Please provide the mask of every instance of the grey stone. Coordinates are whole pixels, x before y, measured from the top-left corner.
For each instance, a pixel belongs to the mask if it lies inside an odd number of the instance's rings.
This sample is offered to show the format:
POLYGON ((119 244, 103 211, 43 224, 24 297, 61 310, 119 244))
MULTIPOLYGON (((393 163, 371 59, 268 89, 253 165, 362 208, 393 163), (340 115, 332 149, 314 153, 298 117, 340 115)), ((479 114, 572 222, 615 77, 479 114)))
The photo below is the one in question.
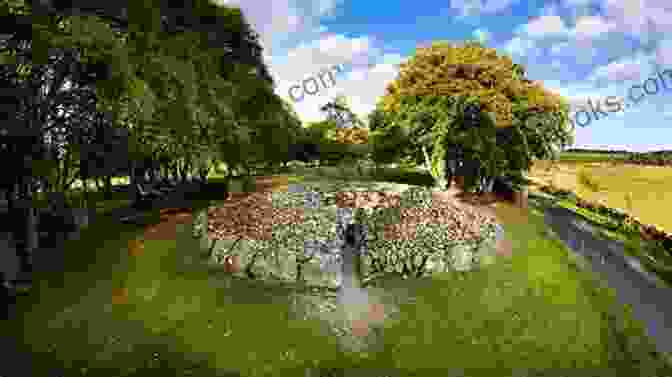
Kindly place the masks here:
POLYGON ((305 187, 304 189, 303 185, 290 183, 287 188, 287 192, 293 193, 300 192, 305 192, 305 187))

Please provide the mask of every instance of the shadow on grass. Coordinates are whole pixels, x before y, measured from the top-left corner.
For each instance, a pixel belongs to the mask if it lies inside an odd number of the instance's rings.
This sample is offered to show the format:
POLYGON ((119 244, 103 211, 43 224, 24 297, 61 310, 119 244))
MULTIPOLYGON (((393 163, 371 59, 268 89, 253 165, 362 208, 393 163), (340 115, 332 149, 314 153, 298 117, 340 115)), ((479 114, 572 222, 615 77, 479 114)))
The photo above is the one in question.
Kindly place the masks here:
MULTIPOLYGON (((384 329, 383 350, 367 355, 341 353, 334 341, 317 332, 314 322, 289 319, 288 289, 258 282, 227 278, 221 273, 185 263, 185 257, 199 254, 188 237, 173 241, 147 241, 142 255, 131 259, 126 251, 128 240, 141 238, 142 227, 115 223, 111 218, 95 224, 66 253, 68 272, 41 276, 39 286, 22 305, 23 315, 1 326, 0 334, 11 334, 34 359, 34 372, 20 375, 55 376, 58 367, 68 369, 62 376, 82 376, 82 368, 89 368, 87 376, 240 376, 254 369, 261 375, 302 376, 367 376, 456 375, 493 376, 514 375, 512 368, 556 365, 565 369, 535 375, 566 376, 568 368, 594 372, 588 376, 647 375, 665 371, 644 356, 651 350, 647 344, 630 342, 638 333, 618 337, 613 333, 629 326, 605 320, 612 301, 595 291, 576 270, 567 269, 566 250, 557 242, 539 238, 539 216, 532 216, 531 222, 509 225, 515 249, 511 261, 467 274, 446 274, 441 280, 387 281, 389 289, 402 285, 419 299, 403 306, 402 322, 384 329), (124 304, 110 306, 111 290, 122 287, 127 288, 124 304), (652 365, 641 370, 643 362, 652 365), (611 373, 621 368, 622 374, 611 373), (226 372, 233 369, 247 372, 226 372)), ((209 198, 203 197, 191 207, 202 208, 209 205, 209 198)), ((149 215, 148 221, 158 221, 158 210, 149 215)))

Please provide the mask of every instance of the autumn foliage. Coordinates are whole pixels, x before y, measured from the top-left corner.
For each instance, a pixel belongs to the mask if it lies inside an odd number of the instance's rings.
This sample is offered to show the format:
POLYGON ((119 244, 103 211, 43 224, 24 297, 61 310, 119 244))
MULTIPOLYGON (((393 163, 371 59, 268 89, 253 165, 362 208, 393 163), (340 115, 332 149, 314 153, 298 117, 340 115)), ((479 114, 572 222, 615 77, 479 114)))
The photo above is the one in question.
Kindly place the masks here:
POLYGON ((368 131, 369 130, 365 128, 356 127, 352 128, 340 128, 336 129, 336 140, 338 143, 349 144, 366 144, 369 142, 368 131))
POLYGON ((560 110, 562 105, 566 104, 560 96, 545 89, 538 83, 524 78, 523 68, 513 62, 509 56, 498 56, 495 49, 484 47, 477 43, 467 43, 463 46, 456 46, 441 41, 428 47, 419 47, 414 56, 406 62, 401 64, 399 75, 386 89, 386 93, 382 100, 385 111, 398 111, 403 97, 428 95, 447 96, 474 96, 479 98, 487 111, 496 114, 496 127, 508 127, 512 125, 513 115, 513 104, 523 98, 527 101, 529 111, 551 112, 560 110))

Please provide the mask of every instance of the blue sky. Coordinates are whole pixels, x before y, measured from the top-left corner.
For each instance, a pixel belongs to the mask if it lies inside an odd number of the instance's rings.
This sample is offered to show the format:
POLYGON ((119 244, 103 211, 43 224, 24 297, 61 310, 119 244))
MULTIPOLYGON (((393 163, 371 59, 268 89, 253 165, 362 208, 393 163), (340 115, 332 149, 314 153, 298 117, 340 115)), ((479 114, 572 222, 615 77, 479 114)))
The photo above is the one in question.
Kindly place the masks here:
POLYGON ((345 95, 355 113, 364 116, 370 112, 390 81, 394 80, 398 71, 397 65, 413 55, 416 46, 439 40, 460 42, 472 39, 478 39, 525 66, 530 79, 542 82, 545 87, 561 94, 572 103, 571 116, 587 106, 588 99, 604 104, 606 96, 615 96, 624 104, 630 103, 629 94, 642 99, 634 106, 587 122, 585 113, 578 120, 586 126, 576 126, 576 148, 615 148, 641 151, 672 148, 672 73, 666 76, 657 74, 672 67, 672 2, 668 0, 439 0, 388 0, 384 1, 316 0, 218 0, 240 7, 261 38, 265 59, 276 81, 278 94, 292 102, 288 89, 322 73, 326 84, 320 85, 317 93, 293 104, 303 121, 323 120, 319 107, 337 95, 345 95), (331 84, 324 72, 338 65, 344 67, 331 84), (648 78, 646 96, 642 87, 631 89, 635 85, 643 85, 648 78))

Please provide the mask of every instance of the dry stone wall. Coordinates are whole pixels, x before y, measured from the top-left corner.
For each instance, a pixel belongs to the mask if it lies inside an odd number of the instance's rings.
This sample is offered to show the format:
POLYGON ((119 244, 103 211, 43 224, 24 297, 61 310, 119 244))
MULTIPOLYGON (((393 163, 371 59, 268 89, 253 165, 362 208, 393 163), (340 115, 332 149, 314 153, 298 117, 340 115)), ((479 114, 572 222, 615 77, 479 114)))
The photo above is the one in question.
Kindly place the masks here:
POLYGON ((210 220, 209 237, 222 240, 222 247, 217 247, 215 257, 221 260, 223 252, 239 254, 243 266, 250 266, 250 270, 256 277, 295 281, 300 277, 309 284, 337 288, 341 283, 340 271, 342 260, 340 253, 345 243, 344 232, 347 226, 355 222, 364 224, 366 240, 360 252, 363 257, 363 270, 365 275, 380 271, 373 267, 374 258, 413 258, 418 250, 431 251, 432 256, 426 264, 430 272, 446 271, 450 269, 467 271, 494 261, 495 223, 494 219, 448 203, 434 204, 431 189, 407 186, 396 192, 367 183, 339 182, 306 182, 289 188, 288 192, 255 193, 258 203, 249 205, 257 209, 258 215, 247 215, 249 224, 243 224, 237 234, 235 229, 223 229, 227 219, 240 215, 222 208, 212 208, 209 212, 218 216, 210 220), (252 234, 249 227, 265 227, 265 231, 252 234), (265 218, 258 213, 270 215, 265 218), (235 249, 229 249, 235 243, 235 249))

